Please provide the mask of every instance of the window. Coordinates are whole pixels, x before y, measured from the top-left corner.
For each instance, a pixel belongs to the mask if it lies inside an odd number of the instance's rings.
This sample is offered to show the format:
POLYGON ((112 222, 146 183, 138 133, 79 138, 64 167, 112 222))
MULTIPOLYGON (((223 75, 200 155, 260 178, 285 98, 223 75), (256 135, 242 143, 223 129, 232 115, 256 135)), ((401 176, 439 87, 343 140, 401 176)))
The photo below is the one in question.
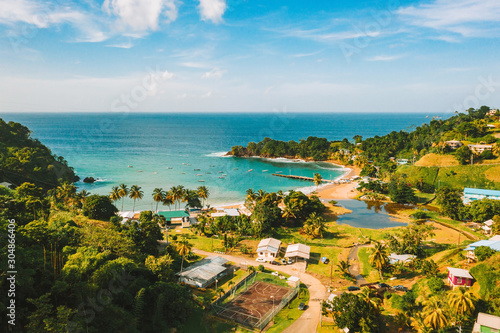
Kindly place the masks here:
POLYGON ((263 254, 263 252, 261 252, 258 254, 262 256, 263 254))
POLYGON ((462 284, 462 278, 458 277, 457 278, 456 284, 457 283, 458 284, 462 284))

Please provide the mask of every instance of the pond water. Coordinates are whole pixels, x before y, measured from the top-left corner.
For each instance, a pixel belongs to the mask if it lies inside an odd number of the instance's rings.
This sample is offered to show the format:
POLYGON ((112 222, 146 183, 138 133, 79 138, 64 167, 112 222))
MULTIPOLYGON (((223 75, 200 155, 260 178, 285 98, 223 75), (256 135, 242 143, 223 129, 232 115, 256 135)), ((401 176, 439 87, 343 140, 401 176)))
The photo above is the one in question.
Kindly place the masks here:
POLYGON ((411 208, 407 206, 383 202, 354 200, 338 200, 339 205, 352 211, 352 213, 338 216, 337 224, 346 224, 354 227, 376 229, 388 228, 393 227, 406 226, 407 224, 392 217, 388 214, 395 214, 398 210, 411 208))

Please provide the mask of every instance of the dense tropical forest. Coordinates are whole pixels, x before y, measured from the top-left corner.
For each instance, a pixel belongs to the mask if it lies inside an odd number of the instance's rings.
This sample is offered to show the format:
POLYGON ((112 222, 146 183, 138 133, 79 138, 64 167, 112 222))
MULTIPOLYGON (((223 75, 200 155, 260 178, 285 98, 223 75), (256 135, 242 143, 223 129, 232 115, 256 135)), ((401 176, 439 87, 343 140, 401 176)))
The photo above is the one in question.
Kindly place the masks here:
POLYGON ((42 188, 47 189, 57 187, 59 180, 63 181, 74 182, 78 180, 72 168, 68 166, 67 162, 63 157, 54 155, 51 151, 38 140, 31 138, 31 132, 27 127, 15 122, 6 122, 0 118, 0 182, 7 182, 17 186, 21 185, 24 182, 31 182, 42 188))
MULTIPOLYGON (((407 130, 395 131, 383 136, 364 139, 359 135, 354 136, 351 140, 345 138, 341 141, 330 141, 324 138, 311 137, 297 141, 280 141, 267 138, 258 143, 250 142, 246 147, 234 145, 228 154, 235 156, 287 157, 314 160, 344 160, 343 156, 347 156, 357 151, 361 154, 363 161, 374 161, 376 165, 382 166, 388 162, 391 157, 396 158, 418 159, 430 152, 444 153, 447 149, 443 142, 450 140, 465 140, 471 143, 485 142, 489 144, 499 142, 497 138, 487 132, 487 121, 495 120, 493 116, 487 116, 490 108, 485 105, 478 109, 470 109, 465 113, 459 113, 447 119, 433 119, 429 123, 417 127, 413 126, 407 130)), ((488 153, 482 158, 491 158, 488 153)))

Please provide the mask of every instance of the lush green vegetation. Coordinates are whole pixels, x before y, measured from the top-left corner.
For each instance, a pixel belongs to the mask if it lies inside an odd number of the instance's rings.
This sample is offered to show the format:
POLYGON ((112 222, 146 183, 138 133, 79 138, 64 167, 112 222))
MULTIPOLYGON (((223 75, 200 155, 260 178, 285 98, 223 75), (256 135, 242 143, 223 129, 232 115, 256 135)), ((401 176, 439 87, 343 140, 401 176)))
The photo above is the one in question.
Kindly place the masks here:
POLYGON ((25 182, 30 182, 39 187, 46 189, 54 188, 58 186, 60 181, 64 181, 73 182, 78 180, 72 168, 68 166, 66 160, 62 157, 54 155, 49 149, 36 139, 31 138, 31 132, 27 127, 15 122, 6 122, 0 118, 0 182, 8 182, 16 186, 18 186, 25 182))

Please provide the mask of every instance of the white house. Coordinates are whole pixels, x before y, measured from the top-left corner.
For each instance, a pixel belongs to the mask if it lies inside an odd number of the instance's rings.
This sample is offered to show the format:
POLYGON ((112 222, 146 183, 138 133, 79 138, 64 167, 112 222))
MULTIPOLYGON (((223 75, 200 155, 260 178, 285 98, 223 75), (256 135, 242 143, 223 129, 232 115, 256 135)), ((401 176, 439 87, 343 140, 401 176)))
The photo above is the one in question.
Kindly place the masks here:
POLYGON ((391 253, 388 258, 390 264, 396 264, 400 262, 407 263, 411 262, 417 256, 409 254, 405 254, 399 255, 395 253, 391 253))
POLYGON ((285 255, 286 258, 294 258, 295 262, 296 260, 301 259, 305 261, 309 259, 310 257, 310 246, 305 245, 300 243, 298 244, 293 244, 288 246, 285 255))
POLYGON ((446 142, 444 143, 452 149, 456 149, 462 146, 464 144, 460 141, 456 140, 450 140, 448 141, 444 141, 446 142))
POLYGON ((493 146, 488 144, 469 144, 468 147, 471 151, 477 154, 480 154, 486 150, 492 150, 493 146))
POLYGON ((267 238, 260 241, 256 251, 259 258, 263 258, 264 260, 269 261, 275 260, 279 252, 281 244, 281 241, 273 238, 267 238))

